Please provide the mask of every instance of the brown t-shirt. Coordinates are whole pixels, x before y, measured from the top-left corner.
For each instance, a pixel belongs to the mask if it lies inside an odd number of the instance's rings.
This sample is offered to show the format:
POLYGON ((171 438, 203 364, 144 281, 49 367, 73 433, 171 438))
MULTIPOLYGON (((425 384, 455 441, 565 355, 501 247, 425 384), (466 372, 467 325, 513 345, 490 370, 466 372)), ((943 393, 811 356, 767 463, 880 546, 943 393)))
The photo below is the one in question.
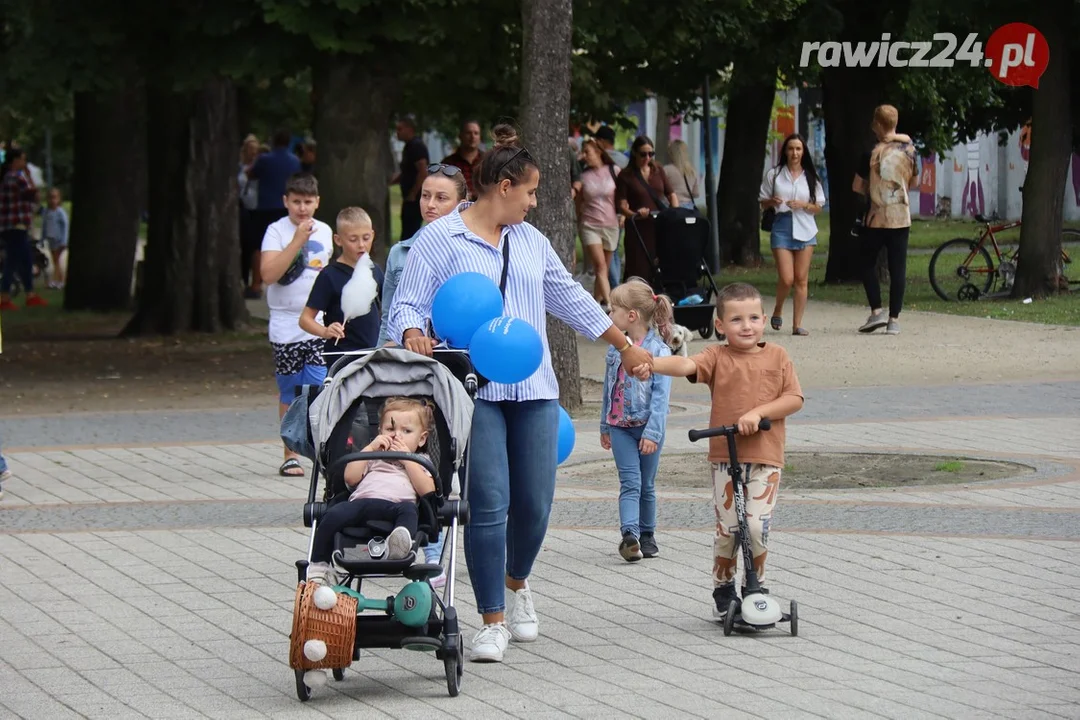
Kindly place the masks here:
MULTIPOLYGON (((696 375, 690 377, 689 381, 708 385, 711 391, 712 406, 709 427, 736 424, 740 417, 755 408, 786 395, 804 397, 792 362, 784 347, 770 343, 760 343, 760 352, 750 353, 736 351, 725 345, 713 345, 691 357, 697 368, 696 375)), ((782 468, 784 464, 785 430, 784 419, 771 419, 771 430, 736 438, 739 463, 758 463, 782 468)), ((727 462, 729 458, 726 437, 710 437, 709 461, 713 463, 727 462)))
POLYGON ((652 188, 655 195, 663 199, 665 203, 670 202, 670 196, 673 192, 666 175, 661 167, 652 162, 649 179, 646 181, 639 172, 635 172, 633 168, 629 166, 618 174, 616 181, 615 203, 617 208, 623 199, 628 200, 629 210, 636 211, 643 207, 653 211, 662 210, 653 199, 653 195, 645 187, 646 182, 652 188))

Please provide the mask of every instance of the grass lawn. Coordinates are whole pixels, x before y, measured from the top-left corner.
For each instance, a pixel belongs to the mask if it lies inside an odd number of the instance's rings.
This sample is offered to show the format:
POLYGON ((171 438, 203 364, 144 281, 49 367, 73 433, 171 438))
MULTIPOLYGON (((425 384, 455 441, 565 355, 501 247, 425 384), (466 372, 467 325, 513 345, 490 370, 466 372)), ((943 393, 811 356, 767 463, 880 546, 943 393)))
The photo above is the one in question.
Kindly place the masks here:
MULTIPOLYGON (((1025 304, 1018 300, 984 300, 964 303, 942 301, 933 290, 929 282, 929 254, 911 254, 908 258, 904 309, 1042 323, 1080 326, 1080 292, 1025 304)), ((823 283, 827 258, 818 248, 812 261, 809 292, 810 300, 830 301, 865 306, 865 294, 861 284, 827 285, 823 283)), ((727 267, 716 278, 718 286, 737 281, 754 284, 763 294, 771 295, 775 293, 776 273, 770 256, 760 268, 727 267)), ((887 287, 883 287, 883 298, 887 301, 887 287)), ((765 312, 771 312, 771 307, 767 307, 765 312)))

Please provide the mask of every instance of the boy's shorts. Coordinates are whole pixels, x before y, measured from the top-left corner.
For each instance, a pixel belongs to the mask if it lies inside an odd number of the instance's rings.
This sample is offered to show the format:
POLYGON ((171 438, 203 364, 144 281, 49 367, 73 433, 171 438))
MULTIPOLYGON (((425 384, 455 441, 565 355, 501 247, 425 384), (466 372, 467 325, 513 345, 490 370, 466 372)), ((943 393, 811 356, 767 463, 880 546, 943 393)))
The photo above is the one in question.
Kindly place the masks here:
POLYGON ((58 251, 68 248, 68 241, 58 238, 46 238, 47 245, 50 251, 58 251))
POLYGON ((271 343, 274 352, 275 374, 279 392, 279 399, 282 404, 290 404, 296 396, 296 386, 321 384, 325 380, 327 372, 322 356, 324 341, 319 339, 316 340, 283 344, 271 343))

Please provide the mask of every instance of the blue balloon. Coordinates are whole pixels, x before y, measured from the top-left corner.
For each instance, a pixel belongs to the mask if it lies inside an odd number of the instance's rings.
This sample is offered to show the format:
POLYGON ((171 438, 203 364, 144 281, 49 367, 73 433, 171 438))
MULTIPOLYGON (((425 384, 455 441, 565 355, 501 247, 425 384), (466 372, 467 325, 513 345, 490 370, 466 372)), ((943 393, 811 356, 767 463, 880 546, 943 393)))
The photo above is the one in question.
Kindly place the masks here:
POLYGON ((486 276, 478 273, 467 272, 452 276, 439 288, 434 297, 432 307, 432 322, 435 332, 453 348, 466 348, 477 329, 485 323, 503 314, 503 298, 498 286, 486 276))
POLYGON ((565 409, 560 406, 559 411, 558 442, 558 464, 562 464, 571 454, 575 445, 576 435, 575 429, 570 416, 565 409))
POLYGON ((544 348, 539 333, 527 322, 517 318, 502 316, 480 326, 475 332, 468 346, 471 360, 476 370, 492 382, 510 384, 521 382, 533 375, 542 363, 544 348))

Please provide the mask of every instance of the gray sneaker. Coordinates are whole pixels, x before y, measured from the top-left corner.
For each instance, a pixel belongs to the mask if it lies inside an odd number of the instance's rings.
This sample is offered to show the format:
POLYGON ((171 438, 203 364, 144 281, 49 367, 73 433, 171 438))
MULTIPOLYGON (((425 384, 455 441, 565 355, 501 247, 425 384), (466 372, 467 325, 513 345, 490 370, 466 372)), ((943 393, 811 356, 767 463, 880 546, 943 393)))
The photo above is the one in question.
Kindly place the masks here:
POLYGON ((888 319, 884 309, 882 311, 876 314, 870 314, 866 322, 857 330, 862 333, 869 333, 886 326, 888 323, 888 319))
POLYGON ((900 334, 900 327, 898 321, 891 318, 888 322, 886 332, 887 335, 896 335, 900 334))

